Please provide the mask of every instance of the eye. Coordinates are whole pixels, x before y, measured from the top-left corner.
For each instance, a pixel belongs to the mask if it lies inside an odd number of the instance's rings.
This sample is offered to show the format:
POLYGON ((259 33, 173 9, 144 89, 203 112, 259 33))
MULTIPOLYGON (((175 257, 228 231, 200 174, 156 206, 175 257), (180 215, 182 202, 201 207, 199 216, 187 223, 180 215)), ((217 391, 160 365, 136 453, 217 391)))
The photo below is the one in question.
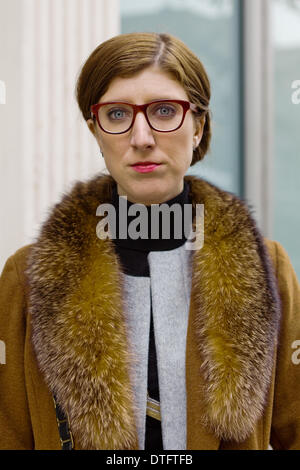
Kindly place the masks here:
POLYGON ((176 106, 175 106, 171 103, 162 103, 155 105, 151 110, 151 114, 159 118, 171 118, 175 116, 177 111, 176 106))
POLYGON ((117 108, 113 108, 108 110, 107 113, 107 117, 111 120, 121 120, 129 117, 130 116, 130 112, 127 109, 119 107, 117 108))

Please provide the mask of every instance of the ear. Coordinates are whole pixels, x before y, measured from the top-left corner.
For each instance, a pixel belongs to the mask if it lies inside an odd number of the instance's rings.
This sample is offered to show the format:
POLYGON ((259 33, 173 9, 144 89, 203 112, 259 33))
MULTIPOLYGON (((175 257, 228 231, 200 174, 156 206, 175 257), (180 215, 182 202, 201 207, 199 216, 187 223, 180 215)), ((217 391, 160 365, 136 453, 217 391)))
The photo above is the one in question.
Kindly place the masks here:
POLYGON ((91 119, 91 118, 86 121, 86 122, 88 126, 90 131, 91 131, 94 136, 95 136, 95 125, 93 119, 91 119))
POLYGON ((195 128, 194 139, 194 149, 196 149, 200 143, 203 135, 203 132, 206 119, 205 115, 200 118, 197 119, 195 128))

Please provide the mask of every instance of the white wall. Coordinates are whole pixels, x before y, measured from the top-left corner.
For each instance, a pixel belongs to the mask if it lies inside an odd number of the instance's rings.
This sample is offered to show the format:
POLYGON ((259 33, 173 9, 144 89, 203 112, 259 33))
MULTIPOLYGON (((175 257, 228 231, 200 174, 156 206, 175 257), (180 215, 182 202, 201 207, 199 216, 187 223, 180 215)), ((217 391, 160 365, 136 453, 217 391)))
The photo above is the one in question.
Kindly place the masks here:
POLYGON ((19 167, 20 163, 19 153, 21 149, 20 136, 21 125, 18 119, 18 111, 21 98, 21 89, 19 77, 19 65, 21 58, 21 51, 20 47, 21 39, 21 18, 18 11, 20 2, 16 0, 7 1, 1 0, 0 5, 0 79, 4 82, 6 91, 6 104, 0 104, 0 267, 2 268, 3 260, 8 253, 18 246, 20 233, 22 229, 20 226, 22 215, 19 210, 22 205, 22 196, 20 192, 20 188, 22 184, 22 174, 19 167))
POLYGON ((6 103, 0 105, 0 273, 6 259, 20 247, 33 241, 50 208, 71 186, 75 180, 84 179, 104 169, 98 148, 81 115, 75 100, 75 85, 77 76, 86 58, 99 43, 119 33, 120 27, 119 0, 0 0, 0 79, 6 88, 6 103))

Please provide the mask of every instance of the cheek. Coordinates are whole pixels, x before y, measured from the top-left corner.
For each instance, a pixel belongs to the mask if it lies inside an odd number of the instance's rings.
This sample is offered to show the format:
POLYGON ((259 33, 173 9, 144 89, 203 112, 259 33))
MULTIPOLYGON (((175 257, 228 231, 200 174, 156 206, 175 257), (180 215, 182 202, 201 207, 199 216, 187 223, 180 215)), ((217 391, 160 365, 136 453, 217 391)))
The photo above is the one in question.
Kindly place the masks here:
POLYGON ((114 136, 105 135, 105 136, 100 135, 99 137, 98 135, 98 143, 100 147, 107 162, 113 163, 112 164, 112 165, 118 161, 119 160, 119 156, 123 154, 124 152, 124 145, 122 145, 122 140, 114 136))
POLYGON ((177 139, 178 137, 178 142, 181 147, 185 147, 187 152, 189 152, 193 145, 194 126, 192 120, 187 119, 187 121, 183 123, 183 126, 178 130, 177 139))
POLYGON ((177 156, 179 160, 178 159, 178 163, 179 167, 185 171, 187 171, 188 170, 191 164, 193 157, 193 133, 188 131, 187 132, 183 132, 178 142, 178 149, 177 156))
POLYGON ((186 132, 182 132, 175 137, 172 141, 169 146, 170 150, 176 159, 182 162, 182 166, 184 166, 187 159, 192 158, 193 148, 193 144, 192 135, 189 134, 191 133, 186 132))
POLYGON ((116 178, 122 173, 123 169, 122 167, 124 154, 126 153, 126 149, 119 140, 118 138, 114 141, 104 140, 102 148, 103 154, 106 166, 111 175, 116 178))
POLYGON ((112 153, 114 150, 114 142, 113 142, 106 138, 100 138, 100 145, 104 152, 108 154, 112 153))

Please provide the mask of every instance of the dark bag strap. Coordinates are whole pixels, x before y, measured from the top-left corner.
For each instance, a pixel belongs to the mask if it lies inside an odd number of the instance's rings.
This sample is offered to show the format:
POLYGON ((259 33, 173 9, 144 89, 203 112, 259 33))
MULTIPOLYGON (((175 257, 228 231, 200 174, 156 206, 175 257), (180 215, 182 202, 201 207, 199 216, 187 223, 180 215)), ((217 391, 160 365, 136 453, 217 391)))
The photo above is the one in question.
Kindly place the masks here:
POLYGON ((55 395, 53 395, 53 399, 56 413, 56 417, 62 450, 73 450, 74 448, 74 443, 72 433, 70 429, 69 421, 68 416, 66 416, 58 403, 55 395))

